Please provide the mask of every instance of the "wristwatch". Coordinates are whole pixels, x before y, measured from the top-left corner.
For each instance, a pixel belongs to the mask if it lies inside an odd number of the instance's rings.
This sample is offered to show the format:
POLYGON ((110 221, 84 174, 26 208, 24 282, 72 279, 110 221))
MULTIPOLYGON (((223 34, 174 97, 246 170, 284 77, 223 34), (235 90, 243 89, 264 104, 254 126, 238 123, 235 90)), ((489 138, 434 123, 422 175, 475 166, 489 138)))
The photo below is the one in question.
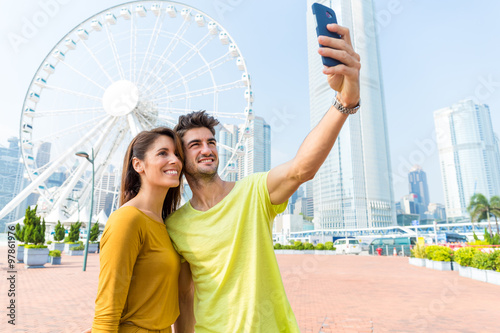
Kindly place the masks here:
POLYGON ((355 107, 351 108, 347 108, 343 106, 337 98, 337 96, 335 96, 332 101, 332 105, 340 112, 349 115, 354 114, 359 110, 360 106, 360 99, 355 107))

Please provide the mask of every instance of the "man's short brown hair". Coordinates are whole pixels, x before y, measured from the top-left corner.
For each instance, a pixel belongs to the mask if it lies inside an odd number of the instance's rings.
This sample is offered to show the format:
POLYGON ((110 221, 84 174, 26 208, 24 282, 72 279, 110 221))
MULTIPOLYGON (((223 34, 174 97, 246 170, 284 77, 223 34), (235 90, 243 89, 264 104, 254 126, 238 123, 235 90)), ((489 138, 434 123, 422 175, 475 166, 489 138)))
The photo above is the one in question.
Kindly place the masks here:
POLYGON ((213 135, 215 135, 215 131, 214 127, 218 125, 219 121, 213 117, 207 114, 205 110, 201 110, 199 111, 194 111, 188 114, 179 116, 178 123, 175 127, 174 130, 179 136, 182 139, 184 135, 188 130, 196 128, 206 128, 210 130, 213 135))

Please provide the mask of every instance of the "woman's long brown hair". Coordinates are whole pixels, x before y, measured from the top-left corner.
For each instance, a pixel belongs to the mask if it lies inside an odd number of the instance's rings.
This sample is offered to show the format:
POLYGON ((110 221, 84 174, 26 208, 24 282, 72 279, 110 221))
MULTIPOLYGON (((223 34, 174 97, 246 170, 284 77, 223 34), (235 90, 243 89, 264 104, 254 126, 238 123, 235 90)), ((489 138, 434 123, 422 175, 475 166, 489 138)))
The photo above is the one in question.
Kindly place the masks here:
MULTIPOLYGON (((184 156, 181 141, 174 131, 166 127, 161 127, 146 131, 142 131, 133 139, 129 145, 124 159, 120 195, 120 206, 124 204, 133 198, 139 193, 141 186, 141 180, 140 176, 133 167, 132 162, 134 157, 143 161, 148 150, 158 137, 164 135, 173 139, 175 148, 175 152, 179 157, 182 163, 184 163, 184 156)), ((176 210, 180 203, 181 197, 181 183, 183 171, 179 175, 179 186, 169 189, 163 203, 162 215, 163 219, 176 210)))

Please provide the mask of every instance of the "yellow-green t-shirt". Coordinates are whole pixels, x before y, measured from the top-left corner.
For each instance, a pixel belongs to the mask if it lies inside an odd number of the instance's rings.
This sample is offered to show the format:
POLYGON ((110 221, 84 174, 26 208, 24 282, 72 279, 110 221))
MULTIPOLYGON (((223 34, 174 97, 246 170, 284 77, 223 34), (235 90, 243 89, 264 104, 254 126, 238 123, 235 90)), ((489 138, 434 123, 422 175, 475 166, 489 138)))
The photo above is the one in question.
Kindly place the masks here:
POLYGON ((273 248, 272 237, 272 224, 275 216, 286 208, 286 203, 272 206, 267 187, 267 173, 258 173, 237 182, 231 192, 219 203, 205 212, 194 209, 189 202, 169 217, 166 223, 169 234, 177 251, 190 265, 195 288, 194 310, 196 321, 195 331, 199 333, 210 332, 299 332, 297 323, 286 296, 273 248))

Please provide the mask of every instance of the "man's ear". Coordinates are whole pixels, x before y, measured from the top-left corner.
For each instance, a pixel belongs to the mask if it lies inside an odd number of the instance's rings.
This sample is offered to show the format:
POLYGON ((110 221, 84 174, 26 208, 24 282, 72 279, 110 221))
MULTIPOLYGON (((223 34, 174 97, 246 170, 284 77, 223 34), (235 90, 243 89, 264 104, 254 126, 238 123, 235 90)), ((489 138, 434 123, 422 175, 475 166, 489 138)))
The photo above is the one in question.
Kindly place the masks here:
POLYGON ((144 171, 143 165, 142 161, 135 157, 133 157, 132 161, 132 165, 135 171, 140 174, 144 171))

